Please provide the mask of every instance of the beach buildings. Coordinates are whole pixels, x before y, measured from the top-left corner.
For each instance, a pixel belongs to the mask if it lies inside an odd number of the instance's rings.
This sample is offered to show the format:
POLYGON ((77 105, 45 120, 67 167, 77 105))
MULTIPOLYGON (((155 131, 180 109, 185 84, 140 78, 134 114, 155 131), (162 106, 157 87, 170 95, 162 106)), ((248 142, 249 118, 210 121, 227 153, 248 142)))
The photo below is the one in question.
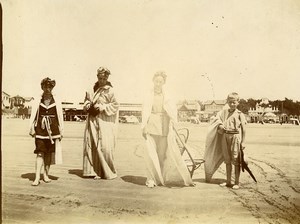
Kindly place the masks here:
POLYGON ((200 115, 200 119, 203 121, 209 121, 209 120, 211 117, 216 115, 218 111, 222 110, 226 103, 226 100, 210 100, 203 102, 203 109, 200 115))
POLYGON ((11 102, 11 98, 9 94, 3 91, 2 92, 2 98, 1 105, 2 103, 2 108, 9 109, 10 109, 11 102))

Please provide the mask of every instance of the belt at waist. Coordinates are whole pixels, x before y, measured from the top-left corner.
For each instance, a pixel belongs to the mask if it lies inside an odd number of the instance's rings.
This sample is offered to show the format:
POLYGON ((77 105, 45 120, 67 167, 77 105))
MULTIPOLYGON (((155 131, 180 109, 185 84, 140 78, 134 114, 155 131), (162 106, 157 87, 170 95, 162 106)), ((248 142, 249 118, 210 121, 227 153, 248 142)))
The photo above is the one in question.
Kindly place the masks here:
POLYGON ((239 130, 224 130, 224 133, 227 134, 239 134, 239 130))
POLYGON ((41 127, 42 129, 46 129, 47 132, 51 142, 53 144, 54 142, 52 138, 52 133, 50 125, 51 125, 51 121, 50 117, 55 117, 55 115, 41 115, 42 117, 41 123, 41 127))

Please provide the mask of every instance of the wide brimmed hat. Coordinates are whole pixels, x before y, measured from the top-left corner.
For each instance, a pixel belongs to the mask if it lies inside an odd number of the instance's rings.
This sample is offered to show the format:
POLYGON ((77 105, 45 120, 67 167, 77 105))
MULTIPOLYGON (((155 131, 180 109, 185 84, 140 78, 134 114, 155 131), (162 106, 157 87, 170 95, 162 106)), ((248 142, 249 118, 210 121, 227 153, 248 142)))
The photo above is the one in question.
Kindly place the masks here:
POLYGON ((52 87, 52 88, 56 85, 56 81, 51 79, 48 77, 44 78, 41 82, 41 86, 43 89, 43 86, 48 85, 52 87))
POLYGON ((111 74, 110 70, 105 67, 99 67, 97 70, 97 75, 101 75, 104 74, 105 76, 109 76, 111 74))

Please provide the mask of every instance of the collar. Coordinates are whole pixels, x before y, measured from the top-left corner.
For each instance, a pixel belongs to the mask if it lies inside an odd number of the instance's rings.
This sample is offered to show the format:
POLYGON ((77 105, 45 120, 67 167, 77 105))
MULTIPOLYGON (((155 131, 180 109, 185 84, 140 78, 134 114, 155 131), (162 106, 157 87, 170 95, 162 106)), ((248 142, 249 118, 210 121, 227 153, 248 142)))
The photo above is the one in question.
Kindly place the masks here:
POLYGON ((111 88, 111 86, 110 85, 106 85, 102 87, 101 88, 106 90, 111 88))
POLYGON ((99 90, 107 90, 111 88, 111 86, 110 85, 106 85, 102 87, 100 87, 94 92, 97 92, 99 90))

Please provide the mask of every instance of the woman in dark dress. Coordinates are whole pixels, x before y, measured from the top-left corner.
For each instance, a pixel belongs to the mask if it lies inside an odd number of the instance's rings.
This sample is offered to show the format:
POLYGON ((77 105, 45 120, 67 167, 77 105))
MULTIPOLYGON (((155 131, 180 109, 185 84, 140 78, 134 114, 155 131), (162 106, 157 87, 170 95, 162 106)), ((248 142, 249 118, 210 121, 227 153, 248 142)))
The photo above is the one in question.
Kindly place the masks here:
POLYGON ((61 148, 60 141, 63 135, 63 115, 60 101, 52 94, 52 90, 55 85, 55 81, 47 77, 41 81, 41 86, 43 93, 37 100, 32 109, 30 120, 30 130, 29 134, 35 138, 35 147, 34 153, 37 155, 36 160, 36 166, 35 179, 32 184, 32 186, 38 186, 40 183, 40 179, 41 169, 44 165, 43 181, 47 183, 51 182, 49 175, 50 165, 56 163, 56 164, 61 163, 61 148))

